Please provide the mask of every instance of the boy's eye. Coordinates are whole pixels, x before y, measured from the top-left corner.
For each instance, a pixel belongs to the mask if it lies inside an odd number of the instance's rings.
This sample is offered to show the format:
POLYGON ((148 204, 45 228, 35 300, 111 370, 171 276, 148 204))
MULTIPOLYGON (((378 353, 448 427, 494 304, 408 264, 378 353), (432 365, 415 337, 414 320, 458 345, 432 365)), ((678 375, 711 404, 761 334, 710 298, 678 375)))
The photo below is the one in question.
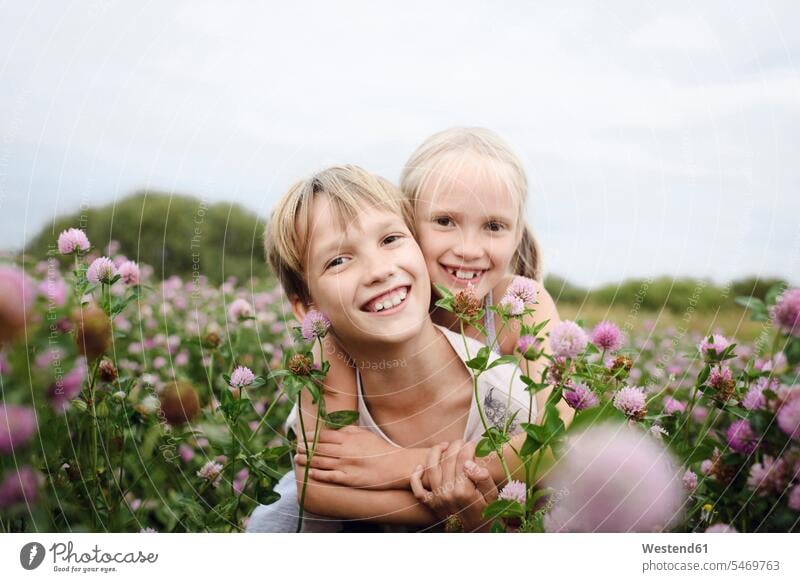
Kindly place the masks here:
POLYGON ((434 222, 440 226, 449 226, 453 224, 452 218, 444 216, 440 216, 442 217, 438 217, 434 218, 434 222))
POLYGON ((393 234, 388 236, 382 241, 386 244, 390 244, 393 242, 402 238, 402 235, 397 234, 393 234))
POLYGON ((333 259, 327 264, 325 268, 327 269, 338 266, 344 263, 344 262, 347 258, 348 257, 341 256, 333 259))

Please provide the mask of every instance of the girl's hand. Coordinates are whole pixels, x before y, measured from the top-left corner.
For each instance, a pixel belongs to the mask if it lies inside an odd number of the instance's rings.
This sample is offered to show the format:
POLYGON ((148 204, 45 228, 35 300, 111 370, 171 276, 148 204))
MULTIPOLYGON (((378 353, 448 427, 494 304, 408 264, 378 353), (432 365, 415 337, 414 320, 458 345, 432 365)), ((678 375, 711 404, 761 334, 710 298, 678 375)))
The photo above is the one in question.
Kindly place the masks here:
MULTIPOLYGON (((311 476, 317 481, 357 488, 374 489, 408 488, 408 470, 415 464, 409 464, 404 457, 414 455, 414 450, 401 449, 393 446, 376 434, 364 428, 351 425, 338 430, 320 430, 316 450, 310 462, 311 476)), ((301 438, 297 447, 296 464, 304 467, 309 460, 301 438)), ((313 442, 314 435, 313 431, 305 433, 310 447, 313 442)), ((420 462, 414 457, 413 463, 420 462)))
POLYGON ((487 531, 490 523, 482 518, 482 514, 487 505, 497 498, 497 489, 489 471, 474 462, 475 443, 456 441, 448 447, 446 455, 442 458, 442 447, 436 446, 430 449, 424 475, 422 465, 418 466, 411 477, 412 490, 419 501, 425 504, 443 521, 455 515, 459 518, 465 531, 487 531), (431 490, 426 489, 423 484, 423 477, 427 477, 431 490))

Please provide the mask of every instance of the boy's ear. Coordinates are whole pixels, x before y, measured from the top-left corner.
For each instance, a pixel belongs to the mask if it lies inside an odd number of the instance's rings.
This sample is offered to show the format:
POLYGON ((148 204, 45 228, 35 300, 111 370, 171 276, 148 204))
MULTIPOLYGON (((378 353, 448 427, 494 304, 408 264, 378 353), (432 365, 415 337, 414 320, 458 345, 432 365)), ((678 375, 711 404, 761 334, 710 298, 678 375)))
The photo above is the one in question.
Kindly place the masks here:
POLYGON ((304 319, 307 313, 311 308, 311 306, 307 306, 301 299, 299 296, 296 295, 291 298, 291 304, 293 313, 295 317, 298 322, 302 322, 304 319))

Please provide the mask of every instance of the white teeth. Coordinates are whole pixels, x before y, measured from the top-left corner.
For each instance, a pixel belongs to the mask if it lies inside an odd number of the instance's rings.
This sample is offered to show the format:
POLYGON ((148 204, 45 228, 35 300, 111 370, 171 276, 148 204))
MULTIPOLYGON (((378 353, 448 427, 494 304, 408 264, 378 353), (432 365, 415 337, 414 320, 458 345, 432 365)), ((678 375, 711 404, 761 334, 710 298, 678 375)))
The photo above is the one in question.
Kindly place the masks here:
POLYGON ((470 280, 479 276, 480 274, 479 272, 473 271, 451 270, 451 273, 459 279, 470 280))
POLYGON ((372 308, 372 311, 377 312, 389 309, 398 305, 407 297, 407 293, 406 289, 403 289, 398 292, 387 298, 382 301, 375 303, 372 308))

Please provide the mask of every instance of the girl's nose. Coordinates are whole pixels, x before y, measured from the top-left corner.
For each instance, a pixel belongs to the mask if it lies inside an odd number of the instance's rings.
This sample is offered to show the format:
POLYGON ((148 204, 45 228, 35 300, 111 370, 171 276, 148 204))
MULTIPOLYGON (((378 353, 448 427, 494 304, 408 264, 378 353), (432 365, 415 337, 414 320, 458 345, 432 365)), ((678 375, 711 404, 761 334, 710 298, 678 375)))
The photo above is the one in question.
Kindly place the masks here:
POLYGON ((467 260, 472 260, 481 258, 483 254, 483 250, 478 242, 474 237, 462 234, 459 239, 458 244, 454 247, 453 252, 460 258, 467 260))

